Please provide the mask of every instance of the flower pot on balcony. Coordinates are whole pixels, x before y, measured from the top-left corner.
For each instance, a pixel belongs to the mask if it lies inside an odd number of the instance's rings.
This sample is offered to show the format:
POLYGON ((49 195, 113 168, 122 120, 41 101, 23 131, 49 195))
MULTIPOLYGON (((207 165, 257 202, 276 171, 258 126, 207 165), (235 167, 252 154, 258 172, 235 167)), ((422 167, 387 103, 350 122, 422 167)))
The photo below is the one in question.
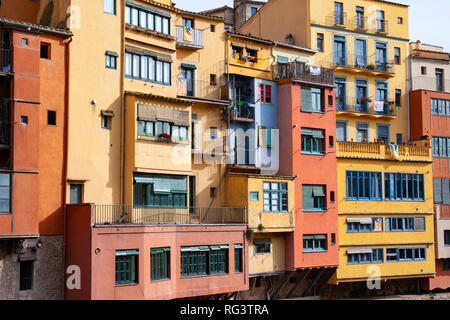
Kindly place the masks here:
POLYGON ((157 141, 160 142, 164 142, 168 143, 172 142, 172 138, 171 135, 167 134, 161 134, 157 137, 157 141))
POLYGON ((375 70, 376 67, 374 66, 376 65, 370 64, 366 66, 366 69, 371 70, 375 70))

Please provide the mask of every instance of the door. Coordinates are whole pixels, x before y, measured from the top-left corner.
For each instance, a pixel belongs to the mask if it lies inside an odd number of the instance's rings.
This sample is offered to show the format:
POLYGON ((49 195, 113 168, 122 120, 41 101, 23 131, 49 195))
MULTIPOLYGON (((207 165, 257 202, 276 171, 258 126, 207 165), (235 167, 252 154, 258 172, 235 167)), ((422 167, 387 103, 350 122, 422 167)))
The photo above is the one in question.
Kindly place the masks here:
POLYGON ((385 83, 377 83, 376 96, 376 101, 383 101, 384 103, 383 111, 377 113, 388 114, 389 104, 387 103, 388 99, 387 88, 387 84, 385 83))
POLYGON ((367 111, 367 81, 357 80, 356 93, 357 94, 356 101, 356 106, 355 111, 357 112, 361 112, 366 113, 367 111))
POLYGON ((182 68, 182 77, 186 82, 186 94, 191 97, 194 96, 194 91, 193 93, 194 87, 194 82, 193 84, 194 76, 194 69, 182 68))
POLYGON ((347 127, 345 122, 337 122, 336 125, 336 133, 337 141, 347 141, 347 127))
POLYGON ((191 29, 194 27, 194 21, 192 19, 188 19, 184 18, 183 17, 182 22, 183 27, 191 29))
POLYGON ((335 2, 335 24, 339 25, 343 25, 344 24, 343 13, 343 3, 337 2, 335 2))
POLYGON ((193 176, 189 176, 189 207, 190 207, 189 211, 191 214, 194 213, 195 201, 195 177, 193 176))
POLYGON ((385 16, 384 11, 379 10, 378 9, 376 13, 377 25, 377 31, 380 32, 384 32, 384 28, 385 22, 384 24, 385 16))
POLYGON ((377 127, 377 137, 378 141, 383 141, 385 145, 390 143, 389 128, 389 126, 387 125, 382 125, 378 124, 377 127))
POLYGON ((341 78, 336 78, 335 82, 336 88, 336 108, 338 111, 342 111, 346 110, 346 103, 345 99, 346 95, 346 84, 345 79, 341 78))
POLYGON ((367 56, 366 51, 366 41, 365 41, 361 39, 356 39, 356 50, 355 59, 356 67, 363 68, 365 68, 367 64, 366 57, 367 56))
POLYGON ((345 38, 338 36, 336 36, 334 42, 334 64, 336 65, 340 65, 345 66, 346 64, 345 54, 346 52, 345 38))
POLYGON ((378 71, 387 71, 387 55, 386 44, 382 43, 376 43, 375 54, 375 60, 376 66, 378 71))
POLYGON ((362 7, 356 7, 356 24, 358 29, 363 29, 365 28, 364 19, 364 8, 362 7))

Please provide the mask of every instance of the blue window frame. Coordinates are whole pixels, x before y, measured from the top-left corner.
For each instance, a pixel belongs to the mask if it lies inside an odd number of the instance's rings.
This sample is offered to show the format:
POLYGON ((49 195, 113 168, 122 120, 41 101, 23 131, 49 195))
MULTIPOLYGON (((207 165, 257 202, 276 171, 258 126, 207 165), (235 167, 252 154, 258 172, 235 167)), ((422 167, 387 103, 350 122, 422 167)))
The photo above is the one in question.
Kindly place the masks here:
POLYGON ((336 93, 336 110, 339 111, 343 111, 347 110, 347 79, 348 78, 339 76, 340 77, 335 77, 336 93))
POLYGON ((343 3, 339 2, 335 2, 334 5, 335 10, 334 14, 335 22, 336 25, 344 25, 344 16, 343 7, 343 3))
POLYGON ((346 38, 345 36, 337 35, 333 35, 333 64, 335 65, 346 66, 347 64, 347 51, 346 38))
POLYGON ((356 127, 356 138, 357 142, 369 141, 370 138, 369 133, 369 123, 363 122, 357 122, 355 123, 356 127))
POLYGON ((382 200, 382 183, 381 172, 355 171, 346 171, 346 196, 347 200, 382 200))
POLYGON ((353 249, 347 250, 347 264, 360 264, 379 263, 383 263, 384 261, 384 249, 382 248, 373 248, 369 249, 353 249))
POLYGON ((390 125, 386 124, 377 124, 377 137, 378 141, 382 141, 386 144, 389 144, 391 140, 390 139, 390 125))
POLYGON ((263 204, 264 212, 288 212, 288 194, 287 183, 283 182, 263 182, 263 204))
POLYGON ((437 157, 444 158, 450 157, 450 138, 448 137, 439 137, 433 136, 432 139, 432 143, 433 157, 437 157))
POLYGON ((381 217, 372 217, 368 218, 347 218, 347 232, 350 233, 361 233, 378 232, 382 232, 383 230, 383 218, 381 217))
POLYGON ((367 100, 369 96, 368 95, 368 81, 367 79, 363 79, 355 78, 356 102, 355 111, 358 112, 367 113, 368 111, 368 104, 367 100))
POLYGON ((376 101, 380 101, 384 102, 383 111, 377 111, 377 113, 385 114, 389 114, 389 86, 388 82, 376 80, 376 101))
POLYGON ((367 44, 367 39, 357 38, 355 40, 355 66, 359 68, 365 69, 368 63, 367 44))
POLYGON ((415 261, 426 261, 426 247, 408 247, 406 248, 386 248, 386 262, 394 262, 415 261))
POLYGON ((347 130, 348 126, 347 125, 347 121, 339 120, 341 121, 336 121, 336 137, 337 141, 347 141, 348 134, 347 130))
POLYGON ((251 16, 255 15, 257 13, 258 9, 257 7, 251 7, 251 16))
POLYGON ((426 222, 425 217, 386 217, 386 224, 385 228, 386 232, 403 232, 422 231, 426 231, 426 222))
POLYGON ((320 252, 327 251, 327 235, 325 234, 320 234, 316 235, 303 235, 303 251, 306 252, 320 252))
POLYGON ((424 201, 425 197, 424 192, 424 174, 398 173, 385 173, 385 200, 402 201, 424 201))
POLYGON ((387 61, 387 57, 388 47, 386 42, 382 42, 376 41, 375 44, 375 63, 377 71, 387 72, 389 67, 387 61))

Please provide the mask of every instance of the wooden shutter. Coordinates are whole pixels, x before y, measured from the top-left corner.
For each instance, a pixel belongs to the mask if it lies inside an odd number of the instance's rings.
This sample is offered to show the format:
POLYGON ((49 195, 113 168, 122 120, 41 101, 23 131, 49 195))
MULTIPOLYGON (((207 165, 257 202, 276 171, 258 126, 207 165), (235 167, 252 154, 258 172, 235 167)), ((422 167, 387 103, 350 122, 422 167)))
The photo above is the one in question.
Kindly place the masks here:
POLYGON ((442 203, 442 187, 441 189, 442 183, 442 179, 433 179, 434 185, 434 199, 435 203, 442 203))
POLYGON ((311 88, 305 87, 301 87, 301 110, 304 111, 312 111, 312 103, 311 88))
POLYGON ((450 204, 450 179, 442 179, 442 190, 441 188, 442 196, 442 202, 447 205, 450 204))
POLYGON ((302 191, 302 197, 303 205, 303 209, 310 209, 314 208, 313 189, 313 187, 311 186, 303 186, 302 191))
POLYGON ((414 230, 417 231, 425 231, 425 217, 415 217, 414 220, 414 230))

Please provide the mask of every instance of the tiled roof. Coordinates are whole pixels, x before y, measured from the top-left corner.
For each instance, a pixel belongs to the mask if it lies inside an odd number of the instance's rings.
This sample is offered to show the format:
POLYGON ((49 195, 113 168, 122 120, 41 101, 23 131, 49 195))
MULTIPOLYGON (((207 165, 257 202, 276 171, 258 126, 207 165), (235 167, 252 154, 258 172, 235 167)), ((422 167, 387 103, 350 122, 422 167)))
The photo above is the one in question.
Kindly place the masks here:
POLYGON ((272 45, 275 43, 271 40, 265 39, 253 36, 254 35, 248 35, 235 32, 229 32, 229 30, 226 34, 230 36, 233 36, 250 40, 252 40, 261 42, 272 45))
POLYGON ((71 31, 67 29, 61 29, 42 25, 34 24, 22 21, 15 20, 9 19, 5 17, 0 17, 0 24, 3 25, 12 26, 25 29, 29 31, 36 31, 54 34, 63 35, 68 37, 73 35, 71 31))
POLYGON ((146 94, 146 93, 131 91, 125 91, 125 95, 128 95, 140 97, 151 99, 160 100, 173 103, 177 103, 189 105, 192 105, 193 103, 189 101, 181 99, 168 97, 159 95, 157 95, 150 93, 146 94))

